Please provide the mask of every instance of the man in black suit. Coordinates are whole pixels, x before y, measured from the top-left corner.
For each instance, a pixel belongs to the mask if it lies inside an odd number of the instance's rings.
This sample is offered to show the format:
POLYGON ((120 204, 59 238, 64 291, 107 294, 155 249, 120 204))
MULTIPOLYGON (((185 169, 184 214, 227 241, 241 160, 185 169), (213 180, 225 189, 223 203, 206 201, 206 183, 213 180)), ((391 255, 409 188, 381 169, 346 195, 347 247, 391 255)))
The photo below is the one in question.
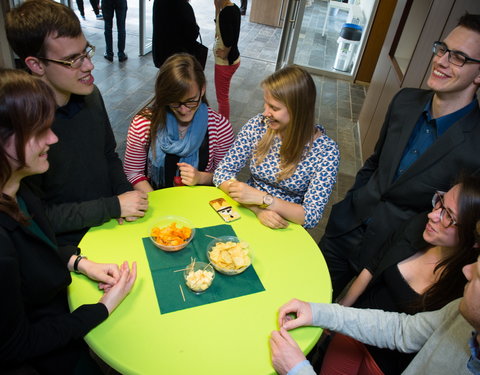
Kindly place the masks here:
POLYGON ((465 15, 461 18, 457 27, 442 41, 433 43, 433 57, 430 76, 427 83, 431 90, 413 89, 402 89, 392 100, 374 151, 357 174, 355 182, 342 201, 334 205, 324 235, 319 244, 329 267, 333 286, 333 298, 336 298, 349 281, 364 267, 368 259, 377 254, 382 245, 401 223, 417 213, 431 209, 431 197, 436 190, 448 191, 460 169, 468 173, 480 172, 480 108, 475 94, 480 85, 480 15, 465 15))

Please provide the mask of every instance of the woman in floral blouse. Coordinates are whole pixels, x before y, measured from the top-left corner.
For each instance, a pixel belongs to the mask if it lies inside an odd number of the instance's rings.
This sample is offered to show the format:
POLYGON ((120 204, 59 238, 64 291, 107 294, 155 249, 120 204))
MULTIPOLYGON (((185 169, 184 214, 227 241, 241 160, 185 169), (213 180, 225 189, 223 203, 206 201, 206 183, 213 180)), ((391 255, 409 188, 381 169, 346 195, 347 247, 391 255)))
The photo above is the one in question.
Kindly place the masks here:
POLYGON ((249 120, 240 131, 234 143, 214 173, 213 183, 235 200, 253 211, 264 225, 273 228, 286 228, 290 222, 301 224, 306 228, 315 227, 321 218, 336 180, 339 162, 339 152, 337 144, 327 136, 323 127, 314 123, 316 89, 312 78, 304 69, 292 66, 281 69, 265 79, 262 83, 264 91, 265 111, 249 120), (239 182, 235 178, 238 173, 246 164, 249 159, 250 175, 247 183, 239 182))

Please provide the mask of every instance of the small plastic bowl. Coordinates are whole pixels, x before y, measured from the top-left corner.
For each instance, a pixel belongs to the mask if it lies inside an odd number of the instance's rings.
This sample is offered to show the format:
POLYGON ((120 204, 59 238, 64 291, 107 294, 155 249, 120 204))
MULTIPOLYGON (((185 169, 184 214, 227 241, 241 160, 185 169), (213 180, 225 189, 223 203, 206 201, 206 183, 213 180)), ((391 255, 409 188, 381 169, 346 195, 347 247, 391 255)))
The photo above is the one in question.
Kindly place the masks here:
POLYGON ((185 268, 184 274, 185 282, 188 288, 197 294, 204 293, 212 284, 215 277, 215 272, 211 264, 203 262, 199 262, 195 261, 187 266, 185 268))
POLYGON ((237 275, 245 271, 251 264, 253 260, 252 252, 250 246, 245 241, 241 241, 238 237, 234 236, 221 236, 216 239, 212 240, 207 247, 207 256, 209 261, 216 270, 221 273, 227 275, 237 275), (248 264, 242 267, 238 268, 234 268, 233 261, 231 268, 227 268, 223 266, 216 263, 211 257, 211 253, 214 247, 219 243, 227 243, 225 242, 244 243, 248 252, 247 256, 249 259, 248 264))
POLYGON ((169 252, 173 252, 181 250, 187 246, 193 238, 195 234, 195 229, 193 225, 190 221, 185 218, 178 216, 165 216, 158 219, 157 224, 152 227, 150 231, 150 238, 154 245, 163 250, 169 252), (176 227, 179 228, 187 227, 191 229, 191 233, 189 237, 183 242, 179 244, 173 245, 169 245, 158 242, 155 239, 152 235, 152 230, 155 228, 159 228, 161 229, 169 226, 173 223, 176 223, 176 227))

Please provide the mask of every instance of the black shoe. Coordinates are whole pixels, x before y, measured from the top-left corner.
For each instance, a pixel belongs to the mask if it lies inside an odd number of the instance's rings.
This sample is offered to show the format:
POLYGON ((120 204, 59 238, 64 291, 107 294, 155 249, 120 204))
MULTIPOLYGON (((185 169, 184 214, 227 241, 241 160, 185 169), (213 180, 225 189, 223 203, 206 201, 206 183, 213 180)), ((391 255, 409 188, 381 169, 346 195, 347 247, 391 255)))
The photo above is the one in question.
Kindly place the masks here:
POLYGON ((105 59, 111 62, 113 62, 113 55, 110 55, 106 53, 105 52, 104 57, 105 59))
POLYGON ((246 9, 240 9, 241 15, 246 15, 246 9))
POLYGON ((127 60, 128 59, 128 55, 124 53, 123 54, 119 54, 118 56, 119 62, 123 62, 127 60))

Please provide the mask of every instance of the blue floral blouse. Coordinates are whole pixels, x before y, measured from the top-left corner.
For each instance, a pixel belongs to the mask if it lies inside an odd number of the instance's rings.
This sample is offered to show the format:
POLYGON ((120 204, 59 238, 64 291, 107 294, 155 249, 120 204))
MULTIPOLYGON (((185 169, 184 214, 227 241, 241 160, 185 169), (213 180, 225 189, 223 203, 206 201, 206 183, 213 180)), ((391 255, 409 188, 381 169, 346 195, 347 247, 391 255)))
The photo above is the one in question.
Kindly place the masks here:
POLYGON ((325 134, 325 129, 319 125, 315 127, 323 134, 314 140, 313 145, 310 149, 306 146, 306 153, 291 177, 278 182, 277 175, 279 170, 281 139, 276 137, 267 155, 261 164, 256 165, 252 157, 258 143, 265 133, 268 127, 264 121, 264 117, 260 114, 247 122, 239 132, 234 143, 218 166, 214 173, 213 182, 217 187, 222 183, 235 177, 250 159, 250 171, 251 175, 247 183, 254 188, 267 192, 276 197, 286 201, 301 204, 305 212, 305 221, 303 227, 312 228, 316 226, 321 218, 325 207, 335 184, 338 170, 340 156, 337 144, 325 134))

